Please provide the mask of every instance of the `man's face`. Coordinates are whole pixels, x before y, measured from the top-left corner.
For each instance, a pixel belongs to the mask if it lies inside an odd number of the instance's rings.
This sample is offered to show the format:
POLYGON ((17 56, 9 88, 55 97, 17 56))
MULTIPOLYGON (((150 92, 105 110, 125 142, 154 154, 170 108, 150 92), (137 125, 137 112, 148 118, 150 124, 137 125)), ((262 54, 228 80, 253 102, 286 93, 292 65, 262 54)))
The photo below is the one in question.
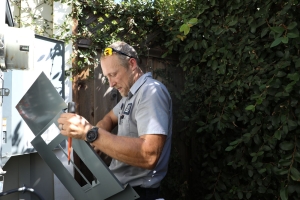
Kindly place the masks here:
POLYGON ((133 70, 132 72, 130 65, 128 69, 122 66, 120 61, 116 55, 110 55, 112 56, 107 56, 101 59, 101 65, 104 76, 106 76, 109 82, 110 86, 116 88, 120 93, 122 97, 128 96, 128 93, 130 89, 134 82, 133 77, 133 70))

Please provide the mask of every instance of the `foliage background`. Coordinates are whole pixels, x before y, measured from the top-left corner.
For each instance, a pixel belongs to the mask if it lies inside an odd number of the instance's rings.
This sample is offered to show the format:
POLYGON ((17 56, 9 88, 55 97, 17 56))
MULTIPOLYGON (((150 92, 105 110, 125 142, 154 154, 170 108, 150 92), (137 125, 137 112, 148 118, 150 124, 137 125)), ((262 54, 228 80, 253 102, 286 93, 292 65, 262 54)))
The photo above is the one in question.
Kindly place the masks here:
MULTIPOLYGON (((182 69, 183 84, 172 92, 176 103, 174 121, 175 125, 172 152, 168 174, 162 184, 162 193, 165 199, 284 199, 300 199, 300 174, 299 170, 300 156, 299 128, 300 123, 299 88, 299 74, 300 62, 299 53, 300 3, 296 0, 229 0, 225 1, 209 0, 156 0, 152 1, 140 0, 123 1, 118 4, 108 0, 74 0, 68 2, 74 6, 71 18, 78 20, 77 32, 66 38, 78 43, 85 41, 86 48, 74 48, 78 66, 75 70, 89 66, 98 61, 96 55, 98 51, 113 41, 121 39, 137 47, 146 58, 149 54, 149 49, 159 46, 163 51, 162 58, 178 57, 178 61, 172 65, 166 65, 169 71, 182 69)), ((163 74, 171 84, 176 84, 176 80, 163 74)))
POLYGON ((165 199, 300 199, 299 170, 300 155, 299 128, 300 122, 299 118, 300 112, 298 99, 299 93, 299 69, 300 65, 299 52, 299 1, 252 0, 204 1, 199 0, 185 1, 176 0, 170 1, 159 0, 155 1, 123 1, 120 5, 109 1, 89 1, 76 7, 79 21, 78 37, 89 38, 89 48, 81 50, 79 64, 90 64, 94 57, 92 53, 115 40, 121 39, 140 48, 145 57, 150 47, 159 45, 165 52, 161 57, 178 56, 178 63, 167 68, 180 68, 184 77, 184 84, 181 90, 173 91, 179 106, 173 109, 176 111, 174 123, 181 127, 174 130, 173 146, 169 172, 161 187, 165 199), (88 23, 87 13, 97 17, 97 23, 88 23), (149 36, 155 34, 159 36, 148 43, 149 36))

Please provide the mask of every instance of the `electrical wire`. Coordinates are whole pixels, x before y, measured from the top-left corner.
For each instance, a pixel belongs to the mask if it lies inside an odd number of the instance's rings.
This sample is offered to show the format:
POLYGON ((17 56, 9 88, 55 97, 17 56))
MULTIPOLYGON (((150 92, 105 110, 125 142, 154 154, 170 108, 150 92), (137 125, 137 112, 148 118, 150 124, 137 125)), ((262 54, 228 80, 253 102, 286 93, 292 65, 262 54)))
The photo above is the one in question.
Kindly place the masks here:
POLYGON ((44 200, 45 199, 32 188, 28 188, 24 186, 16 189, 9 190, 5 192, 1 192, 0 195, 0 196, 4 196, 17 192, 30 192, 36 195, 40 200, 44 200))

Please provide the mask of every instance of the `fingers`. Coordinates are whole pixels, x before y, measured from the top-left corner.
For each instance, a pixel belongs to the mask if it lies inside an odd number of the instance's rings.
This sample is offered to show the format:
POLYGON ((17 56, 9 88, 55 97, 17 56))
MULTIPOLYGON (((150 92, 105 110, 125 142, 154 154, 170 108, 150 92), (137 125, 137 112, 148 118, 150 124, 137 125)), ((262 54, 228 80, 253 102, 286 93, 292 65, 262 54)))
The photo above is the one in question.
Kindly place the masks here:
POLYGON ((63 124, 59 124, 59 129, 62 130, 63 130, 63 124))
POLYGON ((61 132, 61 134, 65 135, 65 136, 84 140, 85 138, 86 133, 92 126, 85 118, 79 115, 72 113, 62 113, 58 119, 57 121, 59 125, 58 126, 61 132))
POLYGON ((92 145, 91 145, 95 152, 100 156, 102 153, 98 148, 92 145))

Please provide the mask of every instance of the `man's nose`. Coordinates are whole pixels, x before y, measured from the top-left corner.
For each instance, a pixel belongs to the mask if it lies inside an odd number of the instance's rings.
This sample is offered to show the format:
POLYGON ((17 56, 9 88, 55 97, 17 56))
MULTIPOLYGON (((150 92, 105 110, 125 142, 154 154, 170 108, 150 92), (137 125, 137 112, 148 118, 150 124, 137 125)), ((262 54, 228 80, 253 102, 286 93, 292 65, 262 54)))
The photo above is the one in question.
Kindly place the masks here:
POLYGON ((116 82, 111 79, 109 79, 109 83, 110 87, 114 87, 116 84, 116 82))

